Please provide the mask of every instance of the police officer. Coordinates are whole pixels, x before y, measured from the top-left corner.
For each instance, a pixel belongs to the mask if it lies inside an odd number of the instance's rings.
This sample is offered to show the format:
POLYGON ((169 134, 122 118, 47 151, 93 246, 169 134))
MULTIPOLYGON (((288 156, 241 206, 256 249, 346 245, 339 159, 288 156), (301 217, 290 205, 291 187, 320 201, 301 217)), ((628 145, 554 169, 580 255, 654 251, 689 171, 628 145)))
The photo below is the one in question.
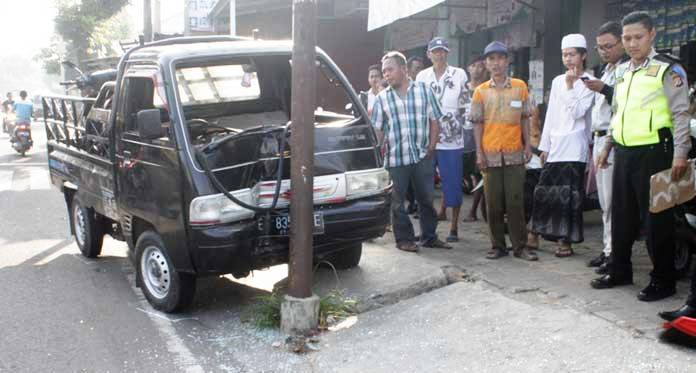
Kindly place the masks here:
POLYGON ((631 248, 642 227, 647 229, 647 246, 653 265, 650 283, 638 295, 638 299, 644 301, 655 301, 674 295, 676 276, 674 265, 674 215, 671 209, 654 214, 649 212, 649 192, 651 175, 671 167, 671 180, 679 180, 685 173, 687 166, 687 155, 690 148, 688 102, 688 86, 684 69, 668 56, 657 54, 652 47, 656 34, 651 18, 647 12, 638 11, 628 14, 622 21, 622 41, 631 59, 617 67, 613 103, 614 115, 611 122, 612 137, 597 158, 597 167, 606 167, 609 151, 614 148, 614 170, 612 232, 612 249, 608 274, 593 280, 590 285, 598 290, 632 283, 631 248))

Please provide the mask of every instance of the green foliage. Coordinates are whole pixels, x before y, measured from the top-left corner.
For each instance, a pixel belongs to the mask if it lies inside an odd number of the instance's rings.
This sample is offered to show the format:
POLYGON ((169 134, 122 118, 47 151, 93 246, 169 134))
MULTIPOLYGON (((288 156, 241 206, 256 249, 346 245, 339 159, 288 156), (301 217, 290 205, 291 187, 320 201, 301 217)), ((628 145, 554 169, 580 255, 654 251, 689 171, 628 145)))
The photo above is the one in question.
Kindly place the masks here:
POLYGON ((256 298, 256 303, 251 308, 250 313, 244 318, 253 322, 256 327, 260 329, 277 328, 280 326, 281 305, 283 296, 276 292, 267 295, 263 295, 256 298))
POLYGON ((331 316, 333 318, 337 320, 346 318, 357 313, 357 301, 354 299, 345 297, 343 292, 338 289, 334 289, 325 296, 320 299, 319 318, 319 325, 320 329, 324 329, 328 327, 327 322, 327 318, 331 316))
MULTIPOLYGON (((65 44, 66 56, 73 56, 78 59, 78 63, 83 60, 92 57, 101 57, 116 54, 111 46, 113 42, 125 37, 128 33, 126 18, 116 16, 128 4, 130 0, 54 0, 58 11, 55 20, 55 32, 65 44)), ((41 51, 35 58, 43 61, 45 70, 50 73, 60 70, 59 63, 65 56, 60 53, 58 43, 53 43, 50 47, 41 51)))
MULTIPOLYGON (((283 296, 277 292, 257 297, 255 303, 243 319, 246 321, 251 321, 259 329, 280 328, 281 308, 281 304, 283 300, 283 296)), ((357 300, 345 297, 341 290, 334 289, 325 296, 320 298, 319 315, 319 329, 325 329, 328 327, 327 318, 331 317, 336 320, 343 319, 349 316, 357 314, 357 300)))

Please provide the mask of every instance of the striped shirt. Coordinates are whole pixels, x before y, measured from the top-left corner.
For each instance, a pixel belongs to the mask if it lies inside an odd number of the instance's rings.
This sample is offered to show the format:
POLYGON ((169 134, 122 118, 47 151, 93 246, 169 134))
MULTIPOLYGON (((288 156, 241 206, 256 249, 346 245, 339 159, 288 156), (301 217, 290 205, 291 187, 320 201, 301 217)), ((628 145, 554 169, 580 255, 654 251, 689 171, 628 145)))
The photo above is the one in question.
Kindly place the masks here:
POLYGON ((405 99, 402 99, 392 87, 385 89, 377 96, 373 107, 371 119, 375 127, 384 133, 386 146, 385 163, 386 168, 405 166, 418 163, 426 156, 429 143, 429 120, 437 120, 442 117, 440 106, 432 91, 422 82, 409 81, 409 85, 405 99))

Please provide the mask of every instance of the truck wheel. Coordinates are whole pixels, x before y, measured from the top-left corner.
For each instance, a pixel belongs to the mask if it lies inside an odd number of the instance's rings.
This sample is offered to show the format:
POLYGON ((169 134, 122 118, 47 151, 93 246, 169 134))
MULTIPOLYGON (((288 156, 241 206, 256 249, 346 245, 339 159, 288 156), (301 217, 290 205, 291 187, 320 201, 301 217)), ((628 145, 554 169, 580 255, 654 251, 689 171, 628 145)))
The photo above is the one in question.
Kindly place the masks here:
POLYGON ((176 312, 190 305, 195 295, 196 279, 193 275, 177 272, 172 263, 167 253, 163 242, 159 235, 152 231, 146 231, 139 236, 136 245, 136 260, 138 285, 153 308, 169 313, 176 312))
POLYGON ((675 243, 675 267, 678 278, 683 278, 687 276, 691 267, 692 259, 692 255, 691 248, 688 242, 682 239, 677 239, 675 243))
POLYGON ((341 250, 331 254, 329 256, 327 259, 336 269, 346 269, 353 268, 359 265, 362 253, 362 243, 357 243, 349 246, 341 250))
POLYGON ((71 218, 73 226, 74 235, 78 246, 83 256, 90 258, 96 258, 101 252, 104 234, 100 223, 96 221, 96 216, 91 210, 83 206, 79 198, 75 197, 71 204, 71 218))

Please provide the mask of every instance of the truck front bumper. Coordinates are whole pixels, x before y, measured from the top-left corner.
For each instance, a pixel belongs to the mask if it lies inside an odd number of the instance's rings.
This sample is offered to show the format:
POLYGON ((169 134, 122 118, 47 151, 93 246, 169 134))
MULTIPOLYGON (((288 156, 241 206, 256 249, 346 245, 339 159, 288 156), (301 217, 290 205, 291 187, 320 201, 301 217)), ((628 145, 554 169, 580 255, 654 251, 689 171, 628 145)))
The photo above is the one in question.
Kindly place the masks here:
MULTIPOLYGON (((192 255, 197 275, 208 275, 230 273, 240 276, 246 275, 249 271, 288 262, 289 237, 268 236, 260 228, 259 219, 264 218, 258 214, 255 218, 244 221, 212 226, 192 228, 192 255)), ((385 193, 378 195, 342 203, 315 206, 314 212, 323 214, 324 226, 323 234, 314 234, 314 256, 320 257, 353 244, 382 236, 389 222, 390 206, 390 195, 385 193)), ((287 209, 278 212, 288 213, 287 209)))

